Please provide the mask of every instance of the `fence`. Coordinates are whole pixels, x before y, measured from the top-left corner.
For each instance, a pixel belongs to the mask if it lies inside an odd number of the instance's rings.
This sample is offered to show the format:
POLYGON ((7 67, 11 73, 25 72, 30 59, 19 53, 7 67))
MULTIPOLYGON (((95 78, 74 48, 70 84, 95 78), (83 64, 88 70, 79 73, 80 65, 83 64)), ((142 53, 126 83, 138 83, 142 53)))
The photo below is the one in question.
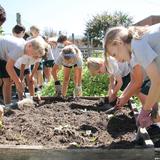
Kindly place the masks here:
POLYGON ((86 61, 87 58, 92 56, 97 57, 102 56, 103 52, 103 48, 97 47, 79 47, 79 48, 81 51, 83 55, 83 57, 86 61))

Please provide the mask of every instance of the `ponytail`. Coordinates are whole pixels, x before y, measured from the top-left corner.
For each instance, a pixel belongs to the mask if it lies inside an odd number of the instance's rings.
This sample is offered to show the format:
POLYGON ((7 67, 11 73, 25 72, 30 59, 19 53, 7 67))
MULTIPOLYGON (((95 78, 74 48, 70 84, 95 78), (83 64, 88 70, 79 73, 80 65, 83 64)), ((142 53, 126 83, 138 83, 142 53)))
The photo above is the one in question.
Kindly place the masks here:
POLYGON ((143 35, 148 32, 148 27, 146 26, 132 26, 128 28, 128 33, 132 35, 133 39, 139 40, 142 39, 143 35))

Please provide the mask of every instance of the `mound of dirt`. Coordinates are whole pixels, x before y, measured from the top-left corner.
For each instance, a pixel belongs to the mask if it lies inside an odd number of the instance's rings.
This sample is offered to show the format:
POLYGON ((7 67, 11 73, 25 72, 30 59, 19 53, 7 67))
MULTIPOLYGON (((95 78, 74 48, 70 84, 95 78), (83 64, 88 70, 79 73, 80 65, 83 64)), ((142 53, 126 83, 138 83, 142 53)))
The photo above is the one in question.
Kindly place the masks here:
POLYGON ((130 109, 126 107, 120 110, 114 110, 107 112, 112 106, 108 104, 103 103, 98 100, 74 99, 70 99, 62 101, 44 101, 40 105, 28 106, 23 107, 20 109, 10 110, 5 113, 4 120, 4 127, 0 129, 0 144, 19 145, 43 145, 47 147, 60 149, 69 148, 134 148, 135 146, 134 140, 136 133, 136 127, 135 120, 130 109))

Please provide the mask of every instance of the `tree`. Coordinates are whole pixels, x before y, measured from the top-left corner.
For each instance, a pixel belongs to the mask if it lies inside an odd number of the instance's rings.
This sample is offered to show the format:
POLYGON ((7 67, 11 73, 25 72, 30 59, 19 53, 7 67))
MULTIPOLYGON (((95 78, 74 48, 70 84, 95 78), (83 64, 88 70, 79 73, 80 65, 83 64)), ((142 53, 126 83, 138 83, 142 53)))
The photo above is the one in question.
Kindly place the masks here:
POLYGON ((130 16, 125 13, 122 13, 120 10, 119 12, 115 12, 112 14, 107 13, 109 12, 105 12, 100 15, 101 14, 98 14, 92 17, 86 24, 85 37, 86 39, 89 38, 90 42, 92 38, 93 44, 95 46, 99 45, 97 44, 102 44, 102 40, 104 37, 105 33, 110 27, 119 26, 121 25, 126 27, 132 24, 132 17, 128 17, 130 16))

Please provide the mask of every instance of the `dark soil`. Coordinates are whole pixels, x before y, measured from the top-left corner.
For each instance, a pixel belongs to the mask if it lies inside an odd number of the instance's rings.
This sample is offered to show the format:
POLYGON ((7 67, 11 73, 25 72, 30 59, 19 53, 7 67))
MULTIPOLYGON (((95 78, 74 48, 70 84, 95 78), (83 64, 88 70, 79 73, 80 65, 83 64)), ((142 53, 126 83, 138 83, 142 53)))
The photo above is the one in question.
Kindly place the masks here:
POLYGON ((135 120, 130 109, 126 107, 120 110, 114 110, 107 113, 107 110, 113 106, 103 103, 98 100, 74 99, 70 99, 62 101, 44 101, 40 105, 26 106, 19 110, 15 110, 9 111, 5 113, 4 120, 4 127, 0 129, 0 144, 19 145, 43 145, 47 147, 62 149, 63 148, 124 148, 134 148, 135 146, 134 140, 136 133, 136 129, 135 120))

